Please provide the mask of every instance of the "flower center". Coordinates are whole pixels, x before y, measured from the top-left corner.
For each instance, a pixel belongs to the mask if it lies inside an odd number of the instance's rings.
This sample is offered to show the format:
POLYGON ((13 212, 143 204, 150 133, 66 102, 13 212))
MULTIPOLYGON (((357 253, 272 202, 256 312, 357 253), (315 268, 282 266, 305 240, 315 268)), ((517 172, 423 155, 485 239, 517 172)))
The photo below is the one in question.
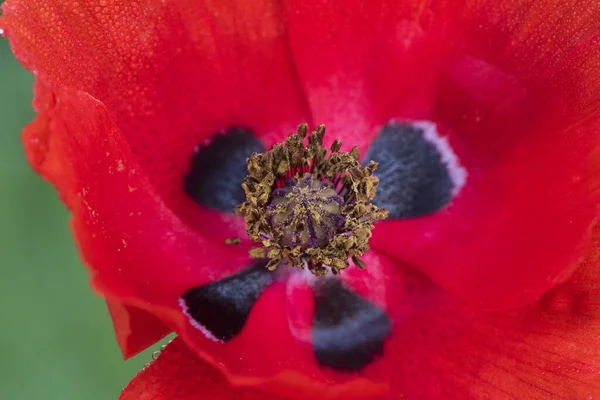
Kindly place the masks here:
POLYGON ((335 139, 329 157, 323 143, 325 128, 322 124, 308 138, 308 146, 304 146, 303 142, 307 134, 307 125, 301 125, 296 134, 291 134, 284 143, 275 145, 267 153, 254 153, 248 160, 248 175, 242 184, 247 200, 236 208, 236 213, 244 217, 249 238, 262 244, 262 248, 255 248, 250 251, 252 257, 270 259, 266 267, 272 270, 283 264, 306 268, 316 275, 325 275, 329 269, 335 274, 349 266, 350 258, 358 268, 364 268, 364 262, 360 258, 369 248, 368 244, 374 221, 385 219, 388 215, 387 210, 381 209, 370 203, 375 195, 378 179, 372 175, 378 164, 372 161, 363 168, 358 161, 358 150, 355 146, 350 153, 340 152, 341 142, 335 139))
POLYGON ((344 201, 343 197, 336 192, 329 181, 314 180, 311 173, 306 173, 299 179, 291 178, 287 180, 285 187, 277 189, 273 192, 273 197, 267 212, 267 218, 270 223, 275 236, 282 238, 282 243, 287 246, 292 247, 300 246, 303 251, 309 248, 323 248, 340 232, 344 229, 345 219, 341 212, 344 201))

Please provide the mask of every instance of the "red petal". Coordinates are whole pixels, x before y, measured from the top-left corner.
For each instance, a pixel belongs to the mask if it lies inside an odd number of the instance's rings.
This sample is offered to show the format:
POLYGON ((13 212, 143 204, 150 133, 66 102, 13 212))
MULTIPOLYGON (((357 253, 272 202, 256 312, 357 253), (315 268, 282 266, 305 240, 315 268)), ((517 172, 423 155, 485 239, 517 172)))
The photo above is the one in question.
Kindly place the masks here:
POLYGON ((594 0, 540 1, 529 0, 489 1, 369 1, 353 0, 344 2, 286 2, 291 47, 316 121, 324 121, 332 132, 346 131, 351 143, 365 148, 381 126, 391 119, 428 119, 436 122, 449 138, 469 173, 466 186, 449 208, 427 218, 387 222, 374 229, 373 248, 419 268, 439 285, 470 302, 489 309, 504 309, 531 303, 571 274, 589 242, 589 230, 597 216, 600 197, 598 159, 600 128, 600 78, 597 72, 600 58, 600 3, 594 0))
POLYGON ((315 362, 311 347, 298 342, 290 331, 286 301, 286 286, 282 283, 271 286, 259 297, 241 333, 225 344, 210 341, 198 330, 182 319, 179 332, 183 340, 200 355, 225 373, 233 384, 241 386, 260 387, 271 392, 302 399, 309 398, 321 398, 331 400, 340 398, 355 399, 363 399, 369 396, 385 393, 388 385, 358 376, 348 376, 344 374, 334 374, 321 370, 315 362))
MULTIPOLYGON (((118 128, 114 125, 103 104, 86 94, 61 89, 53 101, 25 131, 24 140, 29 156, 37 170, 47 179, 55 183, 71 208, 73 215, 73 227, 83 256, 93 273, 94 284, 100 292, 126 306, 136 306, 135 318, 147 319, 141 310, 151 310, 156 314, 182 316, 177 300, 190 287, 215 280, 235 272, 248 264, 248 257, 245 250, 215 244, 202 238, 183 224, 163 203, 151 186, 133 157, 118 128)), ((140 343, 132 344, 133 349, 123 349, 126 354, 139 350, 140 343)), ((117 330, 123 345, 123 331, 117 330)), ((157 339, 159 334, 153 331, 152 340, 157 339)), ((158 332, 164 332, 164 327, 156 326, 158 332)), ((44 92, 44 87, 38 87, 38 93, 44 92)))
POLYGON ((128 1, 108 0, 103 3, 65 0, 9 0, 3 4, 2 27, 10 40, 14 52, 24 65, 53 88, 66 87, 86 92, 106 105, 116 125, 123 133, 151 183, 170 208, 187 217, 186 222, 211 235, 200 215, 194 215, 197 208, 183 193, 181 179, 187 171, 194 147, 219 130, 234 125, 249 126, 269 144, 277 142, 310 118, 294 68, 290 61, 280 7, 277 1, 262 0, 241 4, 209 0, 134 0, 128 1))
MULTIPOLYGON (((600 226, 595 231, 594 250, 570 280, 549 292, 538 302, 530 307, 508 312, 483 312, 467 305, 441 292, 428 281, 417 275, 402 271, 383 257, 371 257, 370 262, 386 272, 383 287, 373 288, 376 297, 385 292, 384 306, 395 323, 391 337, 385 344, 384 356, 360 372, 359 376, 390 384, 394 398, 456 399, 475 398, 510 399, 591 398, 600 395, 600 348, 597 343, 600 327, 600 226)), ((330 371, 322 372, 340 384, 344 379, 330 371)), ((331 381, 327 386, 332 390, 334 386, 331 381)))
POLYGON ((28 161, 38 174, 51 182, 57 190, 62 200, 71 209, 77 197, 75 177, 70 160, 67 158, 68 152, 63 142, 56 136, 51 135, 51 114, 56 105, 56 96, 48 87, 36 81, 34 85, 34 94, 33 107, 38 114, 35 120, 25 127, 22 137, 28 161), (52 155, 47 154, 52 147, 52 155))
POLYGON ((600 228, 596 228, 593 252, 568 282, 553 289, 534 305, 524 309, 507 312, 485 313, 466 306, 448 296, 436 291, 431 285, 414 277, 404 276, 404 288, 410 291, 409 301, 390 298, 388 303, 394 307, 396 326, 394 336, 386 348, 386 359, 369 372, 374 376, 385 375, 392 383, 396 394, 405 393, 407 397, 438 399, 490 398, 497 399, 548 399, 552 398, 585 399, 600 396, 600 348, 596 340, 600 334, 600 228))
POLYGON ((152 314, 139 308, 118 303, 119 302, 107 300, 108 309, 112 319, 116 334, 117 341, 121 349, 124 358, 132 357, 161 339, 171 332, 170 328, 152 314))
POLYGON ((368 398, 389 388, 394 396, 437 399, 490 398, 583 398, 600 394, 600 349, 595 341, 600 333, 600 293, 598 283, 600 272, 600 227, 596 232, 595 251, 568 282, 552 290, 534 305, 519 310, 504 312, 485 312, 469 306, 442 292, 426 279, 399 266, 384 257, 371 254, 366 258, 368 279, 359 279, 358 275, 343 279, 356 291, 385 309, 394 324, 391 335, 385 343, 383 355, 356 375, 338 372, 318 366, 310 343, 310 335, 312 300, 309 289, 298 282, 290 282, 287 293, 282 285, 272 287, 259 299, 242 333, 225 345, 208 346, 192 328, 183 332, 186 342, 217 365, 225 365, 227 374, 235 384, 258 386, 277 393, 287 393, 294 398, 337 398, 342 392, 346 398, 368 398), (285 329, 288 322, 291 330, 285 329))
MULTIPOLYGON (((280 318, 269 319, 269 325, 262 325, 265 312, 258 312, 248 324, 253 333, 247 331, 242 335, 252 336, 253 346, 238 347, 231 342, 239 358, 253 357, 252 367, 255 373, 276 363, 285 365, 286 369, 267 380, 242 379, 239 374, 233 377, 236 384, 262 387, 277 393, 285 393, 293 399, 376 398, 360 395, 373 386, 365 378, 389 385, 392 394, 378 398, 387 400, 398 397, 436 399, 454 399, 477 398, 510 399, 588 398, 600 395, 600 349, 596 344, 600 329, 600 288, 597 283, 600 272, 600 228, 597 228, 594 252, 568 282, 549 292, 535 305, 518 311, 487 313, 469 307, 441 292, 420 276, 402 272, 382 256, 370 261, 379 263, 381 269, 397 271, 387 273, 386 286, 395 289, 386 291, 385 300, 387 311, 395 322, 392 337, 386 342, 384 357, 349 379, 341 374, 309 367, 314 362, 309 347, 297 353, 291 343, 286 343, 285 331, 280 329, 280 318), (310 380, 304 379, 292 370, 310 374, 310 380), (264 365, 257 361, 261 352, 265 355, 264 365)), ((168 376, 145 387, 142 380, 151 372, 143 372, 125 393, 130 395, 144 388, 155 395, 151 390, 182 390, 177 396, 201 392, 198 385, 203 385, 206 372, 189 366, 193 356, 183 354, 180 358, 162 360, 172 365, 168 376)), ((262 304, 256 306, 273 314, 280 314, 280 300, 274 308, 274 296, 266 295, 262 304)), ((213 387, 208 386, 206 394, 212 394, 213 387)))
POLYGON ((219 372, 206 363, 198 359, 178 337, 168 345, 158 358, 148 367, 140 372, 125 389, 120 396, 119 400, 273 400, 282 399, 281 397, 264 393, 254 389, 239 389, 231 387, 219 372))
POLYGON ((379 128, 391 118, 403 117, 424 118, 430 117, 431 91, 444 51, 445 40, 440 40, 440 33, 437 27, 422 21, 430 18, 431 10, 438 2, 384 0, 378 1, 351 0, 342 2, 320 1, 284 1, 290 45, 298 73, 303 84, 315 123, 324 123, 332 134, 327 140, 331 141, 338 135, 342 135, 344 147, 349 148, 356 145, 364 152, 379 128))

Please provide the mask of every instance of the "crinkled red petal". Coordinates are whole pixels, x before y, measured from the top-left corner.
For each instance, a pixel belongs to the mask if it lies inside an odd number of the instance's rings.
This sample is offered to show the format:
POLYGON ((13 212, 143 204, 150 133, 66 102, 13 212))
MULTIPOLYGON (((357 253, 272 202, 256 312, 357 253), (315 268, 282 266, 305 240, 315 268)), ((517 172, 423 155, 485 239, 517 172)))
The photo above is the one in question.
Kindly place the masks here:
MULTIPOLYGON (((56 116, 56 95, 45 86, 36 81, 35 88, 34 106, 39 115, 25 130, 23 136, 26 152, 31 165, 43 176, 55 185, 64 202, 71 208, 77 209, 78 194, 77 193, 76 174, 67 158, 71 151, 61 134, 53 134, 52 129, 57 125, 52 121, 56 116)), ((131 357, 166 336, 171 330, 158 319, 147 311, 112 300, 108 300, 107 305, 114 325, 117 341, 125 358, 131 357)))
POLYGON ((126 359, 135 355, 157 342, 171 332, 171 329, 155 316, 149 312, 135 307, 123 304, 113 300, 107 300, 107 307, 113 322, 117 340, 123 355, 126 359))
POLYGON ((76 201, 76 180, 71 161, 68 157, 69 152, 61 138, 51 134, 52 111, 56 106, 57 99, 53 91, 46 86, 36 81, 34 85, 34 95, 33 106, 38 116, 29 124, 25 128, 22 135, 26 156, 31 166, 43 177, 54 185, 63 202, 71 209, 76 201), (48 154, 51 147, 53 154, 48 154))
MULTIPOLYGON (((153 189, 129 149, 121 133, 111 119, 104 105, 87 94, 70 90, 61 90, 54 96, 49 96, 53 101, 24 132, 24 142, 35 169, 56 185, 73 212, 73 228, 84 259, 91 269, 95 287, 110 299, 116 299, 121 303, 159 314, 180 314, 177 298, 192 285, 198 285, 230 275, 249 263, 246 250, 233 251, 224 244, 218 245, 204 239, 181 222, 164 204, 153 189)), ((47 90, 39 83, 38 91, 47 90)), ((124 353, 129 354, 130 350, 124 347, 124 353)))
POLYGON ((171 342, 161 354, 151 365, 140 372, 124 390, 119 398, 121 400, 278 400, 283 398, 253 389, 239 389, 231 387, 223 376, 206 362, 199 360, 181 340, 177 338, 171 342))
POLYGON ((8 0, 3 6, 2 27, 10 40, 14 52, 24 65, 53 88, 66 87, 86 92, 105 104, 152 185, 168 206, 178 214, 186 217, 185 222, 207 234, 211 233, 196 205, 182 191, 182 176, 187 172, 194 147, 220 130, 234 125, 251 127, 269 146, 295 131, 298 124, 311 119, 302 94, 301 83, 289 58, 284 21, 278 1, 263 0, 240 4, 209 0, 142 0, 98 2, 61 0, 8 0))

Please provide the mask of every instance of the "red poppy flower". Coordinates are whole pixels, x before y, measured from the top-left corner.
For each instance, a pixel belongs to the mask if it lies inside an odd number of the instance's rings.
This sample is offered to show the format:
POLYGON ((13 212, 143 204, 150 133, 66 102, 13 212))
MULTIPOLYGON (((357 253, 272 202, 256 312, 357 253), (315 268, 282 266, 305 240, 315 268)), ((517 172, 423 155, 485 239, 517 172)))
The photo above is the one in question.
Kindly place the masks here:
POLYGON ((23 132, 27 155, 33 167, 56 188, 73 215, 73 229, 96 290, 106 298, 123 354, 128 358, 174 330, 180 337, 123 392, 123 399, 407 398, 580 399, 600 396, 600 303, 598 255, 600 231, 592 230, 598 214, 600 172, 597 159, 600 124, 600 3, 593 0, 270 1, 102 0, 6 0, 1 25, 20 61, 36 75, 34 107, 39 115, 23 132), (245 199, 241 186, 246 174, 246 158, 283 140, 303 122, 327 125, 326 146, 340 137, 346 150, 358 145, 364 161, 377 160, 379 184, 375 204, 389 209, 390 217, 375 226, 363 270, 352 266, 333 276, 314 278, 298 269, 279 266, 274 274, 248 255, 248 246, 230 247, 224 240, 245 235, 244 221, 231 210, 245 199))

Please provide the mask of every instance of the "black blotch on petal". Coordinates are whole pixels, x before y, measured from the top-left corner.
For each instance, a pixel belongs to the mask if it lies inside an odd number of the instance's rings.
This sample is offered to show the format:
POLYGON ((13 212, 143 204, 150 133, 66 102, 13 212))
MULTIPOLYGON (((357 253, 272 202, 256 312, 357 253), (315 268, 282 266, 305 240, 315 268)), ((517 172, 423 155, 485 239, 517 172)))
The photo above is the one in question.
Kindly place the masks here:
POLYGON ((391 329, 391 321, 384 311, 373 303, 347 288, 338 279, 332 279, 318 285, 315 289, 315 311, 313 319, 312 342, 317 361, 322 365, 341 371, 358 371, 373 361, 376 356, 383 354, 383 344, 391 329))
POLYGON ((433 143, 425 139, 422 128, 406 123, 401 124, 390 122, 384 126, 378 137, 374 140, 364 158, 365 162, 372 160, 379 163, 375 174, 380 180, 373 203, 389 210, 390 218, 407 218, 416 217, 432 213, 446 206, 452 199, 454 185, 447 166, 442 160, 441 154, 433 143))
POLYGON ((253 306, 264 289, 273 282, 275 274, 265 268, 266 262, 261 260, 242 272, 219 281, 214 282, 188 290, 181 298, 181 304, 188 317, 192 319, 192 324, 208 332, 216 339, 227 342, 241 332, 253 306))
POLYGON ((249 129, 238 127, 227 128, 222 134, 216 134, 208 145, 199 147, 192 157, 189 172, 184 178, 184 191, 203 206, 219 211, 232 213, 234 208, 246 199, 241 185, 247 173, 247 159, 255 152, 264 152, 264 146, 256 136, 249 129))

